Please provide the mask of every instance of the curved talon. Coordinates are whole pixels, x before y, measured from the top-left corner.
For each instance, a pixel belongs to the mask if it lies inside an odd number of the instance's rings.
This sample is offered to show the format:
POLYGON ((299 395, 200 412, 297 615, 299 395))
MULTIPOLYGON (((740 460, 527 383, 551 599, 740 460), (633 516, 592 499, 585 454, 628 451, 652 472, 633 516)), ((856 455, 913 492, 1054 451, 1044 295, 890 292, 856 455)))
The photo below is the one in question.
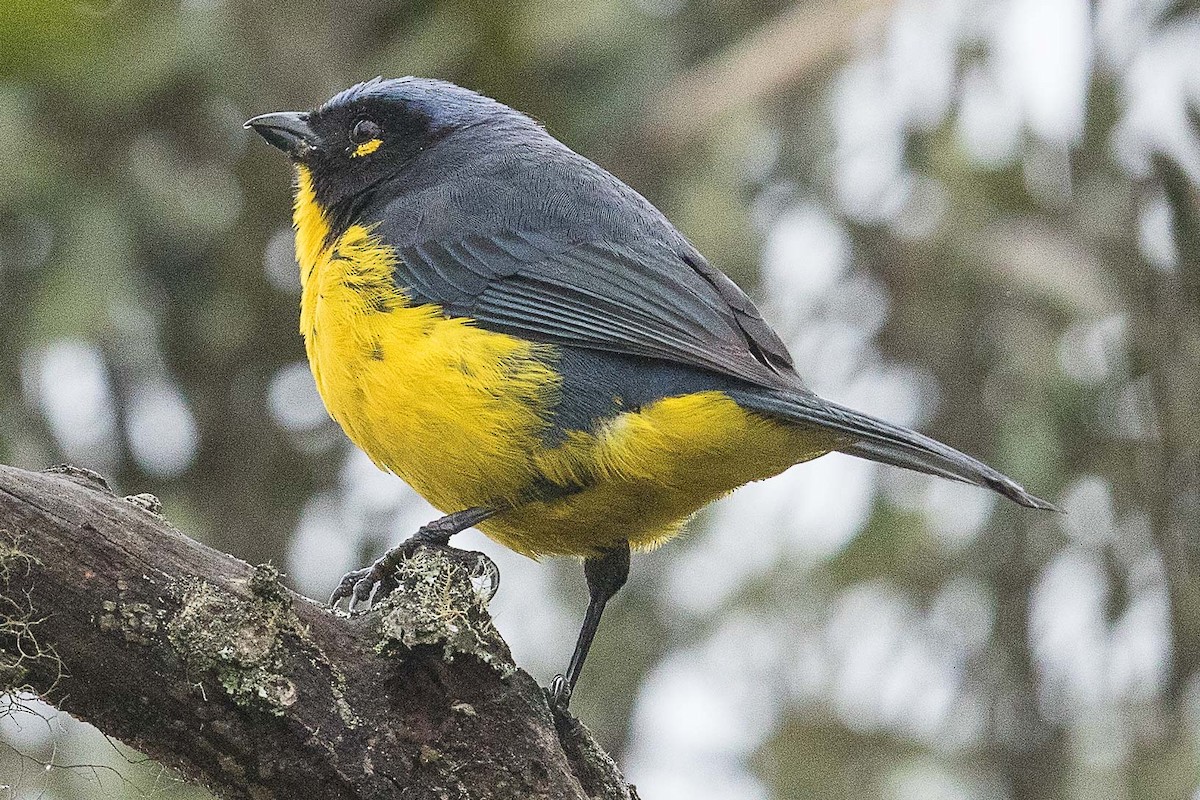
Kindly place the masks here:
POLYGON ((552 709, 564 711, 568 708, 572 693, 571 689, 567 683, 564 675, 558 673, 552 681, 550 689, 550 702, 552 709))
POLYGON ((374 589, 377 584, 378 579, 374 575, 375 570, 373 569, 367 574, 355 583, 353 595, 351 601, 352 605, 356 603, 369 603, 374 589))
MULTIPOLYGON (((399 563, 414 556, 419 548, 428 546, 451 552, 461 562, 466 553, 448 545, 450 537, 493 516, 497 511, 487 507, 471 507, 446 515, 423 526, 409 539, 388 551, 369 567, 348 573, 342 579, 330 597, 330 605, 335 605, 342 599, 349 598, 348 607, 352 613, 360 602, 369 607, 374 599, 381 599, 396 590, 400 584, 395 576, 399 563)), ((491 565, 484 570, 496 576, 492 584, 498 588, 498 571, 493 563, 482 554, 474 553, 475 561, 469 569, 473 575, 482 557, 491 565)))
POLYGON ((500 583, 500 572, 497 566, 491 558, 482 552, 476 552, 476 561, 471 571, 472 580, 480 580, 486 588, 481 591, 484 596, 484 604, 489 603, 498 591, 500 583))
POLYGON ((423 541, 415 536, 366 567, 346 573, 330 596, 329 605, 335 606, 344 599, 348 599, 347 609, 352 613, 363 608, 369 608, 398 589, 400 585, 396 577, 396 570, 400 562, 415 556, 418 550, 428 547, 440 550, 466 568, 473 580, 482 579, 486 585, 486 602, 492 599, 499 587, 500 571, 490 557, 480 552, 461 550, 442 543, 423 541))
POLYGON ((335 607, 341 600, 352 596, 358 582, 370 573, 371 567, 351 571, 345 574, 341 579, 338 586, 334 590, 331 595, 328 604, 335 607))

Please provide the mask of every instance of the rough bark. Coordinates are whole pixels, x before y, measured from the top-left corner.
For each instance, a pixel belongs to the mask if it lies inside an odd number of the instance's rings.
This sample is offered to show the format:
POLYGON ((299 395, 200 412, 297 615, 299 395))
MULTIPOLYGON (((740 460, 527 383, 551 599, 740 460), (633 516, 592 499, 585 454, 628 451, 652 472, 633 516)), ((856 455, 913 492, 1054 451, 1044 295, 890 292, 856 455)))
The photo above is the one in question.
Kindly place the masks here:
POLYGON ((592 798, 637 800, 613 763, 574 718, 552 715, 540 686, 514 664, 465 568, 431 550, 406 563, 400 590, 377 610, 350 618, 300 596, 280 584, 274 568, 250 565, 191 540, 163 519, 149 494, 119 499, 95 473, 65 467, 38 474, 0 465, 0 690, 32 689, 65 710, 180 771, 224 798, 592 798))

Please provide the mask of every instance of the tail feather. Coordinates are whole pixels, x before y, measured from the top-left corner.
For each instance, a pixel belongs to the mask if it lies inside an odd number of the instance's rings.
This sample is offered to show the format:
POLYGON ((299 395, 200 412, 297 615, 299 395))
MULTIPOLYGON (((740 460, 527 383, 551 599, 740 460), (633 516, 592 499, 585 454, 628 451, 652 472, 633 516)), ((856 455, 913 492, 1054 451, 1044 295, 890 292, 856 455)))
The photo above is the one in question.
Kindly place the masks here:
POLYGON ((1015 481, 981 462, 927 436, 822 399, 815 394, 739 392, 733 398, 746 407, 799 424, 814 425, 846 434, 857 440, 838 449, 842 452, 866 459, 989 488, 1026 507, 1058 511, 1056 506, 1031 494, 1015 481))

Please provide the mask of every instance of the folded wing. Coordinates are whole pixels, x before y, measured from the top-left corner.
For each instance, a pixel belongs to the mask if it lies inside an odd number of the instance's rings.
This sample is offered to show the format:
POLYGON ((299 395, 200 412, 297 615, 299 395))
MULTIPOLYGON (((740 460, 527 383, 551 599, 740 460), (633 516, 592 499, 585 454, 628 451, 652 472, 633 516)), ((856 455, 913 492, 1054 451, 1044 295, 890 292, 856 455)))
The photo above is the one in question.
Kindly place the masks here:
POLYGON ((779 388, 801 386, 785 347, 739 288, 695 253, 678 252, 663 244, 603 241, 566 242, 535 233, 511 230, 449 242, 428 242, 399 250, 396 282, 417 301, 437 302, 451 315, 471 318, 486 328, 535 340, 664 359, 705 369, 761 386, 779 388))

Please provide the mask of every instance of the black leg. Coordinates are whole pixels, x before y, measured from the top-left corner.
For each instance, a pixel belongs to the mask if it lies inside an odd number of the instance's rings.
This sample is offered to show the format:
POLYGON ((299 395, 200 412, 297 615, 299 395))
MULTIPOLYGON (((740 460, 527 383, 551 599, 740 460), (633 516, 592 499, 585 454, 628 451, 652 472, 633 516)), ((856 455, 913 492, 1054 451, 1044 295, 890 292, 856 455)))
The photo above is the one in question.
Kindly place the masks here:
POLYGON ((356 603, 369 601, 373 592, 379 597, 385 596, 396 587, 394 573, 401 562, 410 557, 422 546, 447 547, 451 537, 495 515, 495 510, 483 507, 474 507, 446 515, 423 526, 411 537, 388 551, 370 566, 346 574, 332 594, 329 603, 334 606, 342 599, 349 597, 352 611, 356 603))
POLYGON ((567 707, 601 619, 606 603, 620 590, 627 580, 630 562, 630 551, 627 541, 618 546, 607 550, 601 555, 585 559, 584 570, 589 590, 590 600, 574 651, 565 676, 561 675, 556 676, 551 687, 551 699, 554 706, 563 710, 567 707))

